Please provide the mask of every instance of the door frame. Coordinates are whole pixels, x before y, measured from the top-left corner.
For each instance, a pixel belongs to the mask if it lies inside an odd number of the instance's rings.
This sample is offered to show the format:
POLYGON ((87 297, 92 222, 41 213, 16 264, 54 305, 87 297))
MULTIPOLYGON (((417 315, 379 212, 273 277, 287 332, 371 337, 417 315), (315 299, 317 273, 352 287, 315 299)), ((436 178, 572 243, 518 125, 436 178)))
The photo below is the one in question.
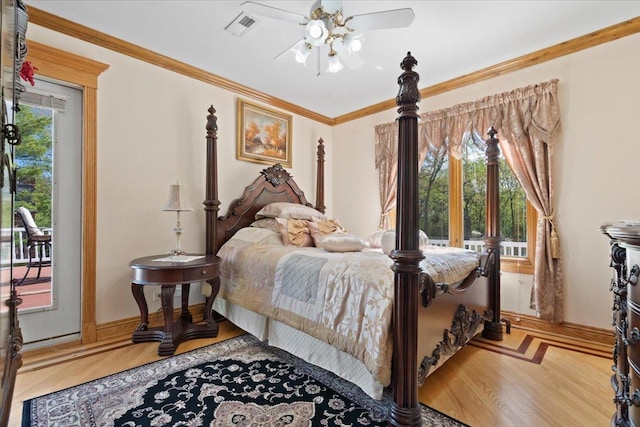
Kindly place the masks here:
POLYGON ((82 125, 82 235, 81 310, 81 344, 88 344, 97 342, 96 304, 96 245, 97 179, 97 100, 98 76, 107 69, 109 65, 66 52, 31 40, 27 40, 28 52, 26 58, 36 67, 38 75, 81 86, 83 94, 82 125))

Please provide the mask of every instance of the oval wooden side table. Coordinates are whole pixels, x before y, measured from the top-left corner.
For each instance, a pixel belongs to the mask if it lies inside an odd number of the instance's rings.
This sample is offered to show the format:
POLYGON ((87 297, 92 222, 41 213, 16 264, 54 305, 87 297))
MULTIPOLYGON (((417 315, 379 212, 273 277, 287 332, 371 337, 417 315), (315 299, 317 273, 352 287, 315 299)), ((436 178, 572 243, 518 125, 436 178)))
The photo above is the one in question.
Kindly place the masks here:
POLYGON ((129 263, 132 270, 132 292, 140 310, 141 320, 132 337, 133 343, 160 341, 157 355, 164 356, 173 355, 178 345, 185 340, 200 338, 216 337, 218 333, 218 326, 212 315, 212 305, 220 287, 219 272, 219 258, 214 255, 186 255, 190 257, 199 257, 187 262, 182 262, 167 260, 168 255, 154 255, 135 259, 129 263), (188 304, 190 283, 201 281, 208 281, 212 287, 212 292, 206 299, 204 307, 204 323, 193 323, 193 317, 189 311, 188 304), (164 322, 164 326, 148 327, 148 308, 144 292, 144 286, 161 286, 161 300, 164 322), (173 321, 174 311, 173 302, 175 290, 178 285, 182 285, 181 314, 177 320, 173 321))

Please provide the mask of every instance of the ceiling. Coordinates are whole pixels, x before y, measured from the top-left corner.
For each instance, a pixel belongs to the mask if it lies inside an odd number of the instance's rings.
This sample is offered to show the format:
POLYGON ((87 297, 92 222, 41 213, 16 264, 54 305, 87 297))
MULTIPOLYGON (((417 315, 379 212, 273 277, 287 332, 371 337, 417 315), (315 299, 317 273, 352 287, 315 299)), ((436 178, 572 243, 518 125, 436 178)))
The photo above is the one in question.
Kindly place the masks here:
MULTIPOLYGON (((328 49, 322 50, 319 76, 316 55, 312 54, 305 67, 295 62, 292 54, 288 61, 278 63, 273 59, 303 37, 303 27, 292 23, 254 15, 257 23, 240 38, 224 30, 241 12, 240 6, 245 0, 90 0, 24 0, 26 4, 172 58, 330 118, 337 117, 394 98, 397 93, 396 79, 401 72, 399 64, 409 50, 417 60, 421 88, 443 82, 598 30, 640 16, 640 1, 636 0, 492 1, 375 1, 343 0, 344 16, 410 7, 416 13, 413 23, 407 28, 364 31, 364 44, 361 53, 365 65, 355 70, 346 69, 334 74, 326 73, 328 49)), ((314 0, 296 1, 255 1, 308 16, 314 0)))

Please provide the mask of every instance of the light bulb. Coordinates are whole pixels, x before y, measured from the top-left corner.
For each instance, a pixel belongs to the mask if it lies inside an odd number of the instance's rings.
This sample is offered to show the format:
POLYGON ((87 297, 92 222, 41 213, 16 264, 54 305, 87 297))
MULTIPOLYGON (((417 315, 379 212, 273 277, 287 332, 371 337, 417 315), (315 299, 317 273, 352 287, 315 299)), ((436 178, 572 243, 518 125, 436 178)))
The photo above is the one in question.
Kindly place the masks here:
POLYGON ((361 50, 362 46, 362 36, 360 33, 360 35, 353 37, 349 43, 349 51, 352 52, 358 52, 361 50))

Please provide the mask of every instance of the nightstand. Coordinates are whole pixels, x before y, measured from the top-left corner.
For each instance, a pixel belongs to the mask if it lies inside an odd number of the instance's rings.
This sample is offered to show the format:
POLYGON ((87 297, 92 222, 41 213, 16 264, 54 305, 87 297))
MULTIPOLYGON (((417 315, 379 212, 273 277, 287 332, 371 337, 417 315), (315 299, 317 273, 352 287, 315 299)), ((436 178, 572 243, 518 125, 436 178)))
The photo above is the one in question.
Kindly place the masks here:
POLYGON ((158 355, 162 356, 173 355, 178 345, 183 341, 195 338, 217 337, 218 332, 218 326, 212 315, 212 305, 220 287, 219 272, 219 258, 214 255, 187 255, 191 257, 199 257, 188 262, 164 261, 156 261, 160 259, 166 259, 168 255, 156 255, 139 258, 129 262, 132 269, 132 292, 140 310, 141 320, 132 337, 134 343, 154 341, 160 341, 158 355), (204 309, 204 323, 194 323, 188 307, 190 283, 208 280, 212 287, 211 295, 206 298, 204 309), (160 296, 164 320, 164 325, 160 327, 148 327, 148 308, 144 293, 144 286, 160 286, 161 290, 160 296), (173 302, 175 290, 178 285, 182 285, 181 314, 177 320, 173 321, 174 311, 173 302))

